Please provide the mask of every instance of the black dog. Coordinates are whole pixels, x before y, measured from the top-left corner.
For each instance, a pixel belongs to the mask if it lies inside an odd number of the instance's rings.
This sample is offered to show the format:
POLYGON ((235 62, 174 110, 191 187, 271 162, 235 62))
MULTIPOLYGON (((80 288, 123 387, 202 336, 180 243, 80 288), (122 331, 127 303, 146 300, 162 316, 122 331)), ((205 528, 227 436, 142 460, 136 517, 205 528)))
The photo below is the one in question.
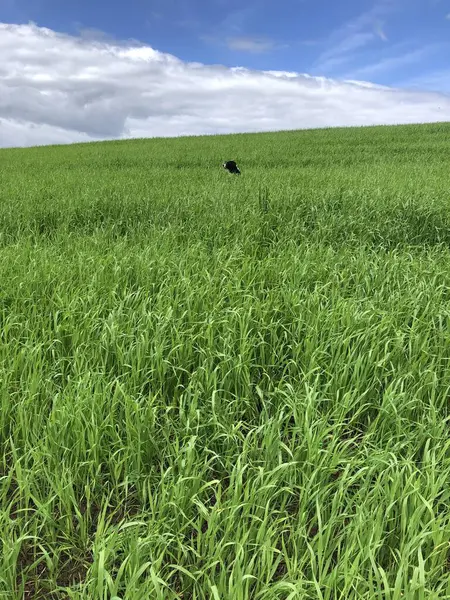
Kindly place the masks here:
POLYGON ((235 161, 228 161, 224 163, 223 162, 223 167, 231 173, 236 174, 242 174, 237 166, 235 161))

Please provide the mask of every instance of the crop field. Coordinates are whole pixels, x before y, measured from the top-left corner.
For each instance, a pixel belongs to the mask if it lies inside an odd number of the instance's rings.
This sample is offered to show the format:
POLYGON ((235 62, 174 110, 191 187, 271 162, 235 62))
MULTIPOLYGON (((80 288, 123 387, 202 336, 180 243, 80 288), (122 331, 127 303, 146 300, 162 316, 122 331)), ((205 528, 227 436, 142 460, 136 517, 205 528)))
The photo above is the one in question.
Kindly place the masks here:
POLYGON ((450 124, 340 129, 174 139, 140 140, 0 151, 0 598, 6 600, 449 600, 450 594, 450 124), (229 175, 220 164, 234 158, 243 175, 229 175))

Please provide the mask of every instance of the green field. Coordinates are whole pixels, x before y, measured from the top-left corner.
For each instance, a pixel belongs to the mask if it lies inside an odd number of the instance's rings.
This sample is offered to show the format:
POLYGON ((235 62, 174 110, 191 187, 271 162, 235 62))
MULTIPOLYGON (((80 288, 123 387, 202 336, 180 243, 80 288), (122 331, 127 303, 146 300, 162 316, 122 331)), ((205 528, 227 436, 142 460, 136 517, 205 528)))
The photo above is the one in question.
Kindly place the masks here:
POLYGON ((450 597, 450 123, 119 142, 0 151, 0 534, 0 598, 7 600, 295 600, 436 600, 450 597), (240 177, 226 174, 220 163, 234 158, 243 171, 240 177))

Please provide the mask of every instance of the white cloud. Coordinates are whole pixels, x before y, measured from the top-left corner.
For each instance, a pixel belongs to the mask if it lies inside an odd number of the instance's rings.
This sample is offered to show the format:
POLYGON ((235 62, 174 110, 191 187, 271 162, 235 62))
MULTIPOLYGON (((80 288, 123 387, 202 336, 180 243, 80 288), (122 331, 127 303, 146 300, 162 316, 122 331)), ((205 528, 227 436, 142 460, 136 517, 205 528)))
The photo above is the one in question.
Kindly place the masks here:
POLYGON ((226 40, 227 45, 231 50, 248 52, 253 53, 263 53, 268 51, 274 49, 275 43, 271 40, 266 39, 262 38, 240 37, 231 37, 226 40))
POLYGON ((271 51, 289 47, 287 44, 279 44, 269 38, 246 36, 230 36, 222 38, 220 35, 214 35, 206 34, 200 36, 200 40, 210 45, 220 46, 236 52, 246 52, 254 54, 260 54, 271 51))
POLYGON ((147 46, 67 36, 32 25, 0 25, 0 146, 18 146, 127 137, 168 136, 290 129, 311 127, 423 122, 450 120, 450 97, 438 94, 395 90, 360 82, 339 82, 291 72, 251 71, 246 69, 185 63, 170 55, 161 53, 147 46))

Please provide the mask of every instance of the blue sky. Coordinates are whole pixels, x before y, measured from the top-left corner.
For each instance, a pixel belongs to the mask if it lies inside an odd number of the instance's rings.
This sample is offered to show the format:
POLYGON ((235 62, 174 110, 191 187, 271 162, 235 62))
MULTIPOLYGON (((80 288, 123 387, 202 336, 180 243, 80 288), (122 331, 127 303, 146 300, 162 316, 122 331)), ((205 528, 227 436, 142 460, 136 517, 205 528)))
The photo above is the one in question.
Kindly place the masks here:
POLYGON ((74 0, 70 2, 59 0, 1 0, 0 5, 0 21, 10 23, 26 23, 31 20, 39 26, 70 34, 80 34, 86 37, 100 37, 104 34, 120 40, 132 38, 187 61, 270 70, 293 71, 332 78, 365 80, 384 85, 417 86, 423 89, 450 92, 450 0, 345 0, 341 2, 326 0, 251 0, 245 3, 237 0, 112 0, 74 0))
POLYGON ((450 0, 345 0, 340 3, 323 0, 250 0, 244 4, 235 0, 77 0, 0 0, 0 147, 135 137, 194 135, 339 126, 450 121, 450 0))

